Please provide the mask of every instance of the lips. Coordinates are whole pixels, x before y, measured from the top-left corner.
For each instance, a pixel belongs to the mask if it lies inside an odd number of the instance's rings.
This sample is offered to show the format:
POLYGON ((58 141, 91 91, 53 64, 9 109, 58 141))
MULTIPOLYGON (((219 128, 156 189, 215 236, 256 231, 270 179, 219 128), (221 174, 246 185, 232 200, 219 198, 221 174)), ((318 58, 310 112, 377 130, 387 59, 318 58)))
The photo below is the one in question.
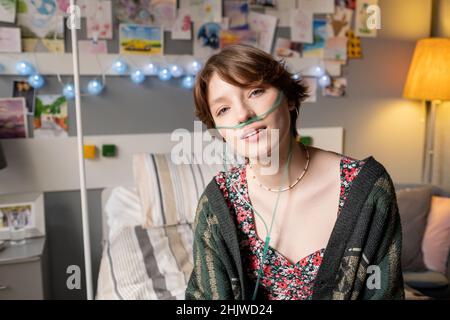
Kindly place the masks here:
POLYGON ((259 126, 261 127, 250 128, 246 129, 240 137, 240 139, 247 139, 259 133, 263 130, 266 129, 266 126, 259 126))

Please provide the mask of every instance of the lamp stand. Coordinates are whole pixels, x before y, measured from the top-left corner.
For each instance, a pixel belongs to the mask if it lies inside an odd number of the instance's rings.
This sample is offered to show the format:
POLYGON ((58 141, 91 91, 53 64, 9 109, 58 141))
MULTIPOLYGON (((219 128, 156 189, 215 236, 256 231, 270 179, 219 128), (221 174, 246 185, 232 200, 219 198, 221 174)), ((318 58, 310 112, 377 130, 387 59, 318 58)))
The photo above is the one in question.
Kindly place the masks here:
POLYGON ((433 179, 433 173, 434 151, 435 130, 436 108, 441 102, 437 100, 431 101, 426 101, 426 132, 424 154, 424 159, 423 174, 422 181, 427 184, 431 184, 433 179))

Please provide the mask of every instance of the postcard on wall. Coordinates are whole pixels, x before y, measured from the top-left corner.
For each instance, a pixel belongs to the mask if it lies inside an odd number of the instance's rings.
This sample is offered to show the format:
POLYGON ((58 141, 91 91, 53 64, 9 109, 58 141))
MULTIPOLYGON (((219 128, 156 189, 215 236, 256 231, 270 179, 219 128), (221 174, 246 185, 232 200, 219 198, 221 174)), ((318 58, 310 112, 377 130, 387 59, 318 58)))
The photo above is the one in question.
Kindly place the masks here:
POLYGON ((324 55, 324 50, 326 38, 327 38, 326 21, 321 19, 314 19, 313 24, 313 44, 304 44, 303 49, 303 57, 317 57, 322 58, 324 55))
POLYGON ((301 56, 302 48, 302 44, 300 43, 294 42, 287 38, 278 38, 275 43, 274 56, 279 59, 290 58, 300 58, 301 56))
POLYGON ((251 8, 277 8, 278 5, 283 2, 288 2, 285 0, 280 1, 272 0, 248 0, 248 3, 251 8))
POLYGON ((48 53, 52 52, 57 53, 65 53, 65 44, 64 40, 57 40, 49 39, 41 38, 43 39, 37 38, 26 38, 22 40, 22 46, 23 52, 35 52, 48 53))
POLYGON ((248 29, 248 21, 249 9, 248 2, 244 0, 225 0, 224 5, 224 16, 229 18, 229 29, 248 29))
POLYGON ((222 28, 220 24, 213 22, 209 22, 205 23, 193 22, 194 30, 194 35, 193 52, 194 56, 206 58, 220 51, 220 36, 222 28))
POLYGON ((119 27, 120 54, 143 54, 148 55, 163 54, 163 31, 161 27, 157 26, 152 26, 129 24, 120 24, 119 27))
POLYGON ((335 0, 298 0, 298 8, 306 10, 316 14, 330 14, 334 13, 335 7, 335 0))
POLYGON ((175 0, 123 0, 114 2, 115 8, 115 17, 122 23, 128 23, 148 25, 159 26, 167 30, 171 30, 176 19, 177 1, 175 0))
POLYGON ((57 0, 36 1, 32 0, 18 0, 17 24, 22 28, 22 38, 41 38, 60 39, 64 39, 64 32, 63 13, 59 7, 57 0))
POLYGON ((222 19, 222 0, 179 0, 179 8, 186 10, 190 13, 192 21, 201 23, 212 22, 221 23, 222 19))
POLYGON ((254 31, 259 32, 258 48, 270 54, 272 49, 275 33, 277 26, 277 17, 272 16, 251 11, 248 18, 250 29, 254 31))
POLYGON ((2 27, 0 27, 0 52, 5 53, 19 53, 22 51, 21 44, 21 32, 20 28, 2 27))
POLYGON ((377 28, 372 28, 374 29, 369 28, 369 19, 374 19, 368 11, 368 7, 371 5, 377 5, 379 0, 357 0, 356 7, 355 28, 355 32, 356 36, 363 37, 377 37, 377 28))
POLYGON ((26 101, 22 96, 17 98, 0 98, 0 139, 21 138, 28 138, 27 114, 26 101))
POLYGON ((34 115, 35 97, 35 90, 34 88, 30 86, 28 82, 23 80, 14 80, 13 83, 13 97, 21 97, 25 98, 27 111, 29 115, 34 115))
POLYGON ((171 33, 171 38, 175 40, 191 40, 192 38, 192 22, 191 15, 189 10, 184 8, 185 9, 179 9, 177 14, 177 18, 173 26, 171 33))
POLYGON ((229 45, 234 44, 245 44, 250 45, 256 47, 258 46, 258 33, 254 31, 250 30, 222 30, 220 36, 220 48, 223 48, 229 45))
POLYGON ((324 54, 324 59, 335 60, 342 61, 340 62, 345 63, 347 60, 347 38, 345 37, 330 37, 325 40, 324 54))
POLYGON ((123 23, 146 24, 147 25, 155 23, 154 15, 152 14, 151 5, 149 0, 121 0, 119 1, 115 1, 114 6, 115 15, 119 22, 123 23))
POLYGON ((34 138, 53 138, 68 137, 68 106, 66 98, 64 96, 56 95, 37 95, 35 105, 34 128, 34 138))
POLYGON ((313 43, 313 16, 312 12, 301 9, 297 9, 292 11, 291 19, 290 23, 291 31, 291 39, 296 42, 309 43, 313 43))
POLYGON ((14 23, 16 18, 16 14, 17 0, 1 0, 0 3, 0 22, 13 23, 14 23))
POLYGON ((303 76, 302 81, 306 86, 308 89, 308 91, 309 97, 304 101, 307 102, 313 103, 317 101, 317 78, 313 77, 304 77, 303 76))
POLYGON ((91 0, 87 2, 86 13, 86 18, 87 38, 96 40, 99 39, 112 39, 113 35, 112 14, 112 10, 111 1, 107 0, 91 0))
POLYGON ((350 28, 351 26, 353 14, 353 10, 338 6, 337 5, 335 14, 327 16, 327 30, 328 36, 333 37, 345 37, 346 33, 350 28))
POLYGON ((342 77, 337 77, 339 78, 331 78, 331 80, 330 85, 322 89, 323 95, 326 96, 337 97, 341 97, 346 95, 347 83, 347 79, 342 77))
POLYGON ((278 26, 281 27, 290 27, 292 11, 296 9, 296 0, 282 0, 276 2, 276 7, 265 6, 265 13, 269 15, 274 16, 278 19, 278 26))
POLYGON ((108 53, 106 40, 100 40, 96 41, 88 40, 79 40, 78 42, 79 50, 81 53, 94 54, 104 54, 108 53))

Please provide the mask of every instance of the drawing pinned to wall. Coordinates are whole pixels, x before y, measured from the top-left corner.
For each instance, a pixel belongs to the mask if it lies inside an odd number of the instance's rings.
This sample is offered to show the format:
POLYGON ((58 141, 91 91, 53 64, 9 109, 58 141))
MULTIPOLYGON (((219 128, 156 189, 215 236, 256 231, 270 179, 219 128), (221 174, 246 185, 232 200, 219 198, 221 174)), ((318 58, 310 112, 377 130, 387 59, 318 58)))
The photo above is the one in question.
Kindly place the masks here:
POLYGON ((276 2, 276 7, 272 8, 273 7, 265 7, 265 13, 272 16, 276 17, 278 20, 278 26, 281 27, 290 27, 291 19, 291 14, 296 8, 296 0, 282 0, 276 2))
POLYGON ((243 44, 250 45, 255 47, 258 46, 258 33, 251 30, 222 30, 220 34, 220 48, 223 48, 229 45, 236 44, 243 44))
POLYGON ((64 39, 63 13, 60 9, 57 1, 55 0, 36 1, 32 0, 18 0, 17 24, 22 28, 22 38, 49 38, 64 39))
POLYGON ((347 34, 347 57, 350 59, 362 58, 363 54, 362 55, 362 50, 360 38, 356 36, 352 30, 348 30, 346 36, 347 34))
POLYGON ((79 40, 78 43, 79 50, 81 53, 94 54, 104 54, 108 53, 106 40, 90 41, 92 40, 79 40))
POLYGON ((120 23, 126 23, 141 24, 146 25, 160 26, 170 31, 175 21, 176 17, 176 0, 119 0, 115 5, 115 14, 120 23))
POLYGON ((347 85, 347 79, 342 77, 337 77, 339 78, 331 78, 331 80, 330 85, 323 88, 322 91, 324 96, 337 97, 341 97, 346 95, 347 85))
POLYGON ((8 53, 20 53, 22 48, 21 47, 21 32, 20 28, 0 27, 0 52, 8 53))
POLYGON ((0 99, 0 139, 19 138, 28 138, 27 115, 26 100, 22 97, 18 98, 4 98, 0 99))
POLYGON ((304 101, 306 102, 313 103, 317 101, 317 78, 309 77, 305 77, 303 78, 302 79, 303 83, 305 84, 308 89, 308 91, 309 97, 304 101))
POLYGON ((335 0, 298 0, 298 8, 302 9, 318 14, 330 14, 334 13, 335 7, 335 0))
POLYGON ((14 23, 16 18, 16 14, 17 0, 0 0, 0 22, 13 23, 14 23))
POLYGON ((288 58, 299 58, 301 57, 302 49, 303 44, 296 42, 294 42, 287 38, 278 38, 275 43, 274 56, 279 59, 288 58))
POLYGON ((15 97, 22 97, 25 99, 27 111, 29 115, 34 115, 35 99, 35 89, 26 81, 20 80, 17 80, 13 81, 13 92, 12 96, 15 97))
POLYGON ((201 22, 205 23, 210 22, 222 23, 222 0, 179 0, 179 8, 188 11, 190 14, 192 21, 197 22, 201 22))
POLYGON ((370 5, 377 5, 379 0, 357 0, 356 5, 355 29, 355 35, 361 37, 377 37, 377 28, 369 29, 368 25, 368 21, 371 16, 367 10, 370 5))
POLYGON ((290 25, 291 29, 291 39, 296 42, 309 43, 313 43, 313 16, 312 12, 301 9, 297 9, 292 12, 290 25))
POLYGON ((37 95, 35 104, 34 127, 34 138, 53 138, 68 137, 68 107, 66 98, 64 96, 54 95, 37 95))
POLYGON ((212 22, 204 23, 205 24, 194 22, 194 33, 195 37, 193 47, 194 55, 200 57, 207 57, 220 51, 220 34, 222 28, 220 24, 212 22))
POLYGON ((155 25, 163 27, 166 30, 171 30, 175 22, 176 18, 177 4, 177 0, 151 0, 151 11, 153 14, 155 19, 154 24, 155 25))
POLYGON ((275 33, 277 26, 277 18, 273 16, 262 14, 255 12, 250 12, 248 19, 250 29, 256 32, 259 32, 258 48, 270 54, 272 52, 272 48, 274 40, 275 33))
POLYGON ((248 21, 249 9, 248 2, 244 0, 224 0, 224 16, 229 18, 229 29, 248 29, 249 25, 248 26, 248 21))
POLYGON ((179 9, 177 14, 177 18, 172 29, 171 34, 171 38, 175 40, 191 40, 192 38, 192 21, 190 12, 188 9, 184 8, 185 9, 179 9))
POLYGON ((316 57, 323 58, 324 52, 325 43, 327 36, 326 24, 326 20, 320 19, 314 19, 313 24, 313 44, 304 44, 303 49, 303 57, 316 57))
POLYGON ((57 40, 40 38, 31 38, 27 39, 22 39, 22 52, 34 52, 47 53, 51 52, 58 53, 65 53, 65 45, 63 40, 57 40))
POLYGON ((112 14, 112 6, 111 1, 107 0, 91 0, 87 2, 86 13, 86 18, 87 38, 96 40, 99 39, 112 39, 113 35, 112 14))
POLYGON ((353 14, 353 10, 340 6, 336 6, 336 12, 332 15, 327 15, 327 32, 328 36, 333 37, 344 37, 347 31, 350 29, 352 21, 353 14))
POLYGON ((162 54, 163 50, 163 32, 161 27, 130 24, 120 24, 119 28, 120 50, 120 54, 146 54, 151 55, 158 54, 162 54))

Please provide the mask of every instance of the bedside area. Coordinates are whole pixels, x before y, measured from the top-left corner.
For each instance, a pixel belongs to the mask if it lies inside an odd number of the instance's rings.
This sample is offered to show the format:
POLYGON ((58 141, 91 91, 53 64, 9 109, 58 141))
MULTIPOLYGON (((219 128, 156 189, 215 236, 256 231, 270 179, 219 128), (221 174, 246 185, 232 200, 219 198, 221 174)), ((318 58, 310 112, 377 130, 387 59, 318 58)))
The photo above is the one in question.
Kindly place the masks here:
POLYGON ((47 271, 46 241, 45 237, 27 239, 25 244, 21 245, 11 245, 7 242, 4 249, 0 251, 0 300, 22 299, 33 300, 40 300, 49 298, 47 271))

